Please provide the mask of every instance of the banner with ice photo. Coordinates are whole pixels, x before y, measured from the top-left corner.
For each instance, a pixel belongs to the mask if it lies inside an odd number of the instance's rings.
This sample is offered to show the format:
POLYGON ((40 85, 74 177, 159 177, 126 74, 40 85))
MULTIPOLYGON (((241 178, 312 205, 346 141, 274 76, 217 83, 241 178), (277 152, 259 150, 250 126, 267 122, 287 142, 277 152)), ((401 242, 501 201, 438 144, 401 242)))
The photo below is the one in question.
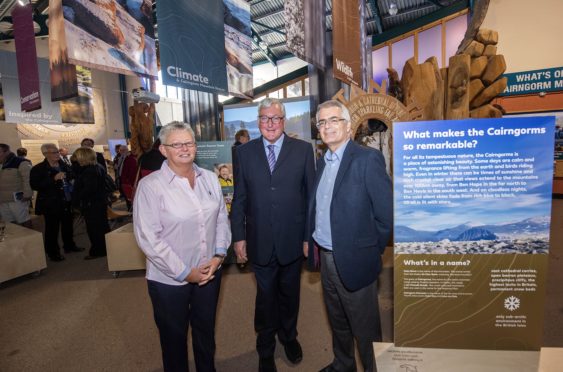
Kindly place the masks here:
POLYGON ((394 195, 395 313, 395 344, 399 346, 478 349, 536 350, 541 346, 541 336, 549 240, 553 167, 554 117, 526 117, 518 118, 394 123, 394 195))

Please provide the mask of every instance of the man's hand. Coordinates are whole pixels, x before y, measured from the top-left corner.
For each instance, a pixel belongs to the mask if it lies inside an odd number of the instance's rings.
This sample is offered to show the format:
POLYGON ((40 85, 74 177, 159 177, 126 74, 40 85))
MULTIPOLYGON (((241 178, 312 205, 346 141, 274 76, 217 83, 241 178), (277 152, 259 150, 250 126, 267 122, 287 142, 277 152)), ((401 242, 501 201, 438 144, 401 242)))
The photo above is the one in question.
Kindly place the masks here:
POLYGON ((309 246, 308 242, 303 242, 303 253, 306 258, 308 257, 309 251, 309 246))
POLYGON ((237 263, 245 263, 248 261, 246 247, 246 240, 242 240, 234 243, 234 248, 237 259, 237 263))
POLYGON ((54 179, 55 181, 64 179, 65 177, 65 173, 63 172, 58 172, 54 177, 54 179))

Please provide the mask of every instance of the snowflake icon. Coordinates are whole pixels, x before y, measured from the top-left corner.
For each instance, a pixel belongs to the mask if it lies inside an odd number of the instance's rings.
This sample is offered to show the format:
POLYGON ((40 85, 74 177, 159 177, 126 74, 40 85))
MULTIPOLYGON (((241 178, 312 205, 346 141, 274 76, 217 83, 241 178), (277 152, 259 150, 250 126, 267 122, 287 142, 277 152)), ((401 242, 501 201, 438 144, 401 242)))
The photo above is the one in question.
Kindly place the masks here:
POLYGON ((504 306, 507 310, 512 311, 513 311, 517 310, 520 306, 520 299, 514 296, 510 296, 504 300, 504 306))

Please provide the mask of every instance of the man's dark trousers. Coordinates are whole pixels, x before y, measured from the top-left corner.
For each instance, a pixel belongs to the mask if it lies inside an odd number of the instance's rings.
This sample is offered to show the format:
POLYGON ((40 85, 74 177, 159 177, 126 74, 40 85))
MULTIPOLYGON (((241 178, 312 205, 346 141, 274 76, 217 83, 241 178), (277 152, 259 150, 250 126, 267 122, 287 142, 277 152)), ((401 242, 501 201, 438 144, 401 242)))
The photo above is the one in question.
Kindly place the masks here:
POLYGON ((297 323, 299 307, 300 281, 302 259, 298 259, 288 265, 279 265, 274 253, 270 262, 266 265, 252 264, 257 283, 257 289, 255 319, 255 330, 257 334, 257 350, 260 357, 265 358, 273 356, 276 344, 275 336, 277 332, 278 340, 283 344, 296 339, 297 335, 297 323))

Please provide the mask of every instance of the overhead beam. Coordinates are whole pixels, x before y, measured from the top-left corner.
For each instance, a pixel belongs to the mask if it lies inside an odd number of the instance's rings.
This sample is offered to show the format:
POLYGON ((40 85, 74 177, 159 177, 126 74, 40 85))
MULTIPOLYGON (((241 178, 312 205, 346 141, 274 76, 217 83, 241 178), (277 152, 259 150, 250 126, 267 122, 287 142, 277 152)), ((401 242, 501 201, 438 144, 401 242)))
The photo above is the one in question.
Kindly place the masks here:
POLYGON ((279 14, 284 12, 284 8, 280 8, 278 9, 274 9, 269 12, 268 12, 252 17, 253 22, 254 21, 262 19, 275 15, 279 14))
POLYGON ((14 5, 17 1, 18 0, 4 0, 4 4, 1 4, 0 11, 0 20, 2 20, 6 14, 11 14, 11 11, 14 5))
POLYGON ((255 32, 255 31, 251 26, 252 37, 252 41, 255 46, 259 49, 270 63, 275 66, 277 65, 277 58, 273 53, 266 42, 263 41, 259 34, 255 32))
POLYGON ((407 33, 431 23, 451 15, 459 12, 468 8, 468 1, 460 1, 419 18, 407 24, 397 27, 395 27, 381 34, 372 36, 372 46, 376 46, 407 33))
MULTIPOLYGON (((48 16, 41 14, 33 14, 33 21, 37 23, 40 27, 40 31, 35 34, 35 37, 39 37, 48 36, 48 31, 47 22, 48 16)), ((6 41, 13 40, 14 38, 13 32, 10 36, 0 33, 0 41, 6 41)), ((5 17, 1 20, 5 22, 13 23, 12 17, 5 17)))
POLYGON ((445 6, 438 0, 426 0, 437 6, 440 8, 444 8, 445 6))
MULTIPOLYGON (((280 30, 267 25, 257 21, 253 20, 251 20, 251 22, 259 26, 267 29, 272 32, 280 34, 285 36, 287 34, 284 32, 280 31, 280 30)), ((261 35, 263 35, 262 32, 261 35)))
MULTIPOLYGON (((383 32, 381 14, 377 2, 377 0, 368 0, 368 4, 370 8, 373 15, 373 17, 372 21, 374 21, 376 25, 377 31, 380 35, 383 32)), ((367 22, 371 21, 369 19, 365 21, 367 22)))

